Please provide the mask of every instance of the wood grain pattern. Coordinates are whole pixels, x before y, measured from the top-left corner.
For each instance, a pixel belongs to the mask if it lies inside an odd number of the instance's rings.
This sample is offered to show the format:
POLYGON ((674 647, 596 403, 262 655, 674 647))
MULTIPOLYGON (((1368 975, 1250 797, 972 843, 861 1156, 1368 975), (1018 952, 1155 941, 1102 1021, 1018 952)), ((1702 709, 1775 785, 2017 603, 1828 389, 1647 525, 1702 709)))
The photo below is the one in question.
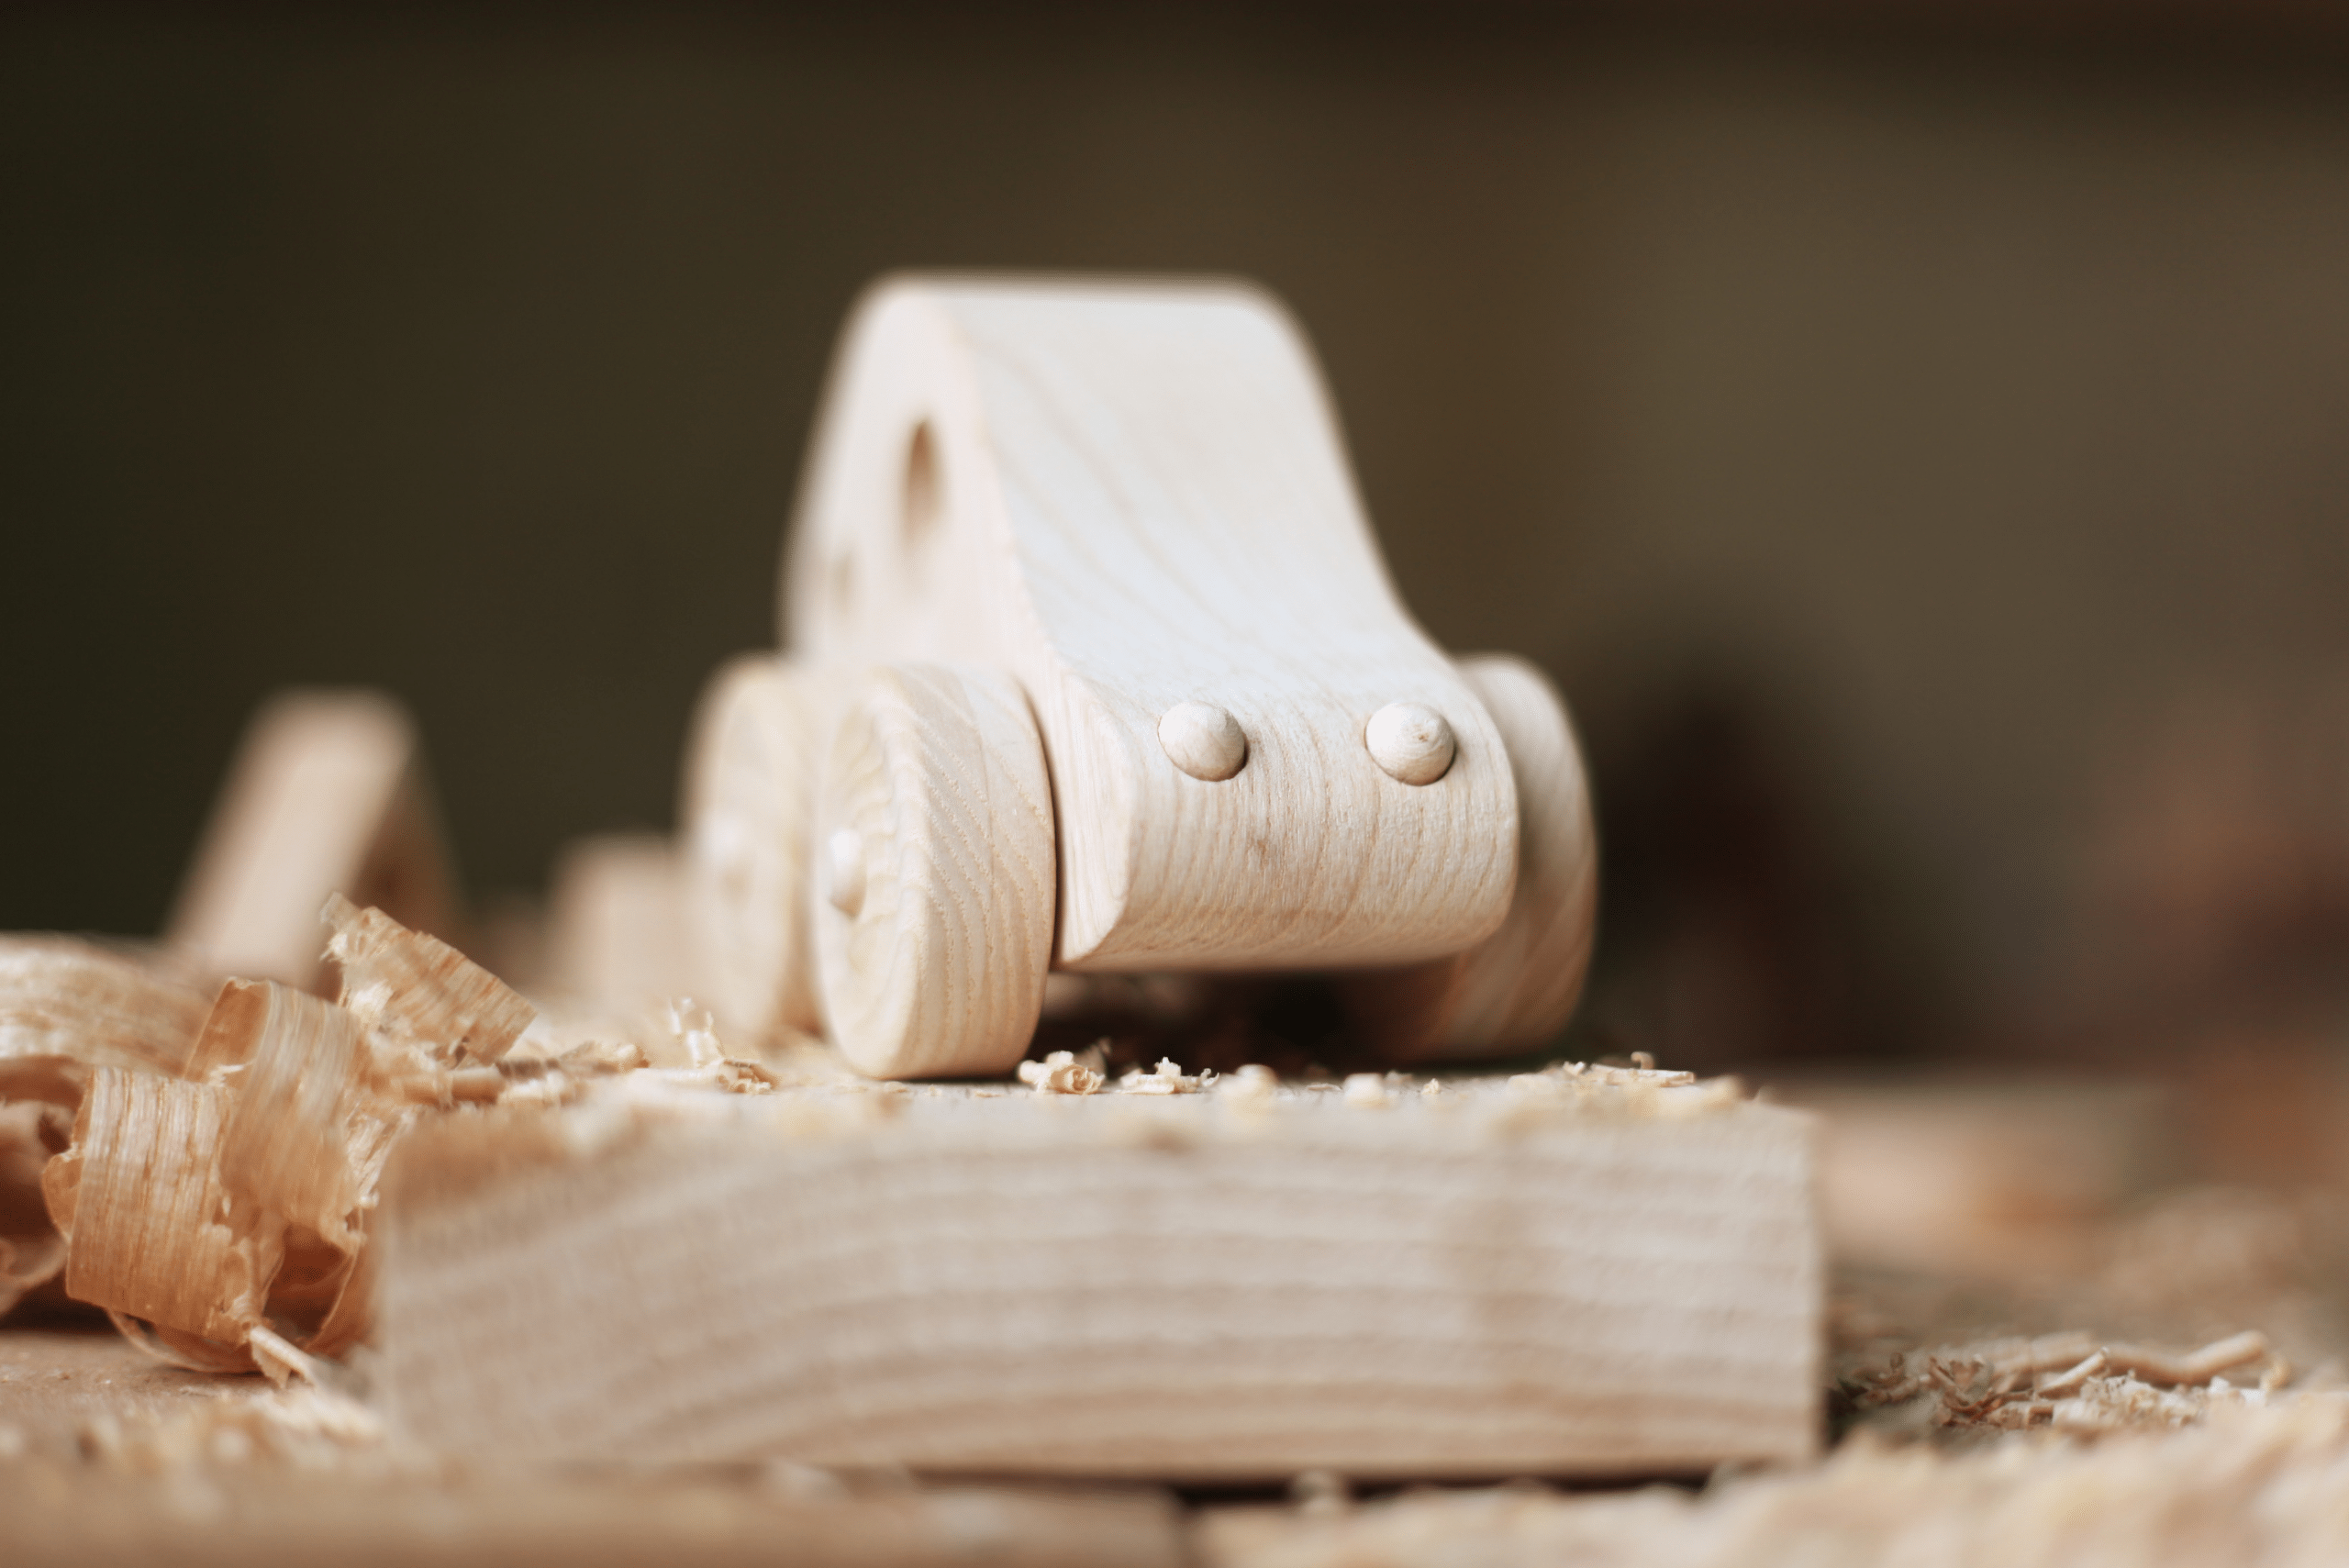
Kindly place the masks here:
POLYGON ((1391 1062, 1502 1056, 1540 1049, 1563 1031, 1581 994, 1595 935, 1598 896, 1598 852, 1586 773, 1564 705, 1544 675, 1526 662, 1500 655, 1463 659, 1461 671, 1481 697, 1505 742, 1520 813, 1517 886, 1501 929, 1464 953, 1415 967, 1349 977, 1341 988, 1364 1042, 1391 1062))
POLYGON ((683 828, 688 921, 707 999, 722 1026, 754 1041, 769 1038, 781 1027, 813 1034, 820 1029, 808 908, 808 873, 816 781, 830 730, 814 673, 773 654, 751 654, 730 661, 711 679, 688 742, 683 828))
POLYGON ((446 933, 453 929, 457 912, 447 860, 433 816, 413 723, 395 701, 370 691, 290 691, 273 698, 256 714, 242 740, 175 905, 166 935, 170 946, 215 973, 273 979, 315 990, 322 982, 318 909, 331 892, 384 909, 409 928, 446 933))
POLYGON ((445 1118, 404 1141, 386 1183, 377 1386, 402 1437, 449 1453, 587 1461, 718 1460, 750 1456, 999 1473, 1264 1481, 1322 1466, 1361 1478, 1635 1473, 1807 1457, 1817 1443, 1821 1270, 1809 1203, 1808 1124, 1798 1113, 1726 1100, 1711 1087, 1582 1094, 1564 1080, 1529 1089, 1462 1083, 1365 1108, 1333 1092, 1085 1097, 951 1089, 788 1091, 753 1100, 607 1098, 556 1115, 445 1118))
POLYGON ((1054 854, 1052 792, 1026 696, 1006 673, 968 666, 907 665, 876 670, 855 688, 828 754, 816 817, 816 840, 827 846, 822 885, 812 899, 824 1016, 844 1057, 866 1073, 902 1076, 1005 1072, 1019 1061, 1034 1031, 1051 955, 1054 854))
POLYGON ((1301 336, 1275 302, 1246 285, 898 279, 875 287, 852 320, 828 394, 789 560, 786 596, 790 645, 818 667, 946 658, 1007 670, 1031 698, 1051 768, 1059 819, 1058 964, 1073 969, 1266 968, 1406 962, 1454 953, 1492 933, 1508 909, 1517 861, 1514 786, 1499 733, 1470 685, 1406 616, 1377 559, 1323 390, 1301 336), (1370 716, 1400 702, 1439 714, 1457 739, 1455 761, 1433 784, 1389 777, 1364 747, 1370 716), (1184 771, 1160 740, 1161 718, 1186 701, 1222 708, 1245 737, 1245 762, 1219 782, 1184 771))

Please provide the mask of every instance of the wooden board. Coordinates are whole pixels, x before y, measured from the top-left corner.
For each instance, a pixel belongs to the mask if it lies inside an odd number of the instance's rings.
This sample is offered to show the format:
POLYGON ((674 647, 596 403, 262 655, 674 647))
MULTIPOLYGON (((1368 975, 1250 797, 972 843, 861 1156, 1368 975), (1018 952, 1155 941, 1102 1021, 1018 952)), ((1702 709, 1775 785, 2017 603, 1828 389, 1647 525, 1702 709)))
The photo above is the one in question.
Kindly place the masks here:
POLYGON ((1326 1467, 1365 1478, 1646 1473, 1808 1457, 1818 1440, 1821 1277, 1810 1207, 1808 1118, 1703 1087, 1598 1090, 1552 1075, 1397 1095, 1379 1084, 1145 1097, 849 1085, 747 1097, 663 1095, 637 1080, 565 1112, 446 1117, 406 1140, 386 1179, 377 1389, 400 1436, 442 1452, 557 1460, 714 1460, 773 1454, 819 1464, 900 1463, 922 1471, 1243 1481, 1326 1467))

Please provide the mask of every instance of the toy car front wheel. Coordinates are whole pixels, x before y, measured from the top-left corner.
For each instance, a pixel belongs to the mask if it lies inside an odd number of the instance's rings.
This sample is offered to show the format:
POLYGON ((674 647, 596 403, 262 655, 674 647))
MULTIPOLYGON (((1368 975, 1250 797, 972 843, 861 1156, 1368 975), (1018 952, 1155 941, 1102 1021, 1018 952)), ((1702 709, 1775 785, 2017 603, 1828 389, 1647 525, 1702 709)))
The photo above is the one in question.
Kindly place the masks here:
POLYGON ((827 755, 818 795, 810 885, 821 1004, 830 1033, 851 1064, 872 1076, 908 1077, 1003 1073, 1020 1060, 1035 1030, 1051 956, 1056 886, 1053 813, 1041 741, 1023 691, 1007 674, 976 666, 909 664, 874 670, 851 695, 827 755))

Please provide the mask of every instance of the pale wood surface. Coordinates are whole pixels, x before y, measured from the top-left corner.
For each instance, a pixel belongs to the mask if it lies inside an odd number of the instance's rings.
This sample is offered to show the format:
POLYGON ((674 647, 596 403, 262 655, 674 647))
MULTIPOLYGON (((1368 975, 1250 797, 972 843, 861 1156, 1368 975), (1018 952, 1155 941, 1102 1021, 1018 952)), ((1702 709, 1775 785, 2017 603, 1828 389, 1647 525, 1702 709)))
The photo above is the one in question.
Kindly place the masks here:
POLYGON ((1146 1489, 917 1486, 902 1476, 836 1477, 785 1469, 560 1472, 495 1464, 449 1465, 363 1441, 354 1446, 316 1441, 255 1378, 213 1376, 159 1364, 112 1335, 0 1330, 0 1559, 15 1568, 86 1568, 93 1564, 395 1563, 594 1565, 655 1562, 903 1565, 1011 1562, 1097 1568, 1177 1568, 1185 1560, 1179 1515, 1165 1494, 1146 1489), (295 1439, 292 1451, 276 1451, 272 1437, 295 1439))
POLYGON ((1388 1061, 1402 1062, 1504 1056, 1540 1049, 1562 1032, 1580 997, 1595 936, 1598 858, 1587 782, 1575 736, 1561 699, 1542 672, 1521 660, 1501 655, 1463 659, 1461 672, 1482 698, 1506 745, 1520 815, 1517 881, 1508 913, 1499 930, 1463 953, 1422 965, 1352 976, 1342 989, 1362 1038, 1388 1061))
POLYGON ((876 286, 851 323, 821 417, 790 559, 786 595, 791 646, 819 666, 947 658, 1006 669, 1030 695, 1050 761, 1060 824, 1059 963, 1074 969, 1274 968, 1410 962, 1453 953, 1487 936, 1505 916, 1515 873, 1518 808, 1499 732, 1466 681, 1406 616, 1378 561, 1322 386, 1300 334, 1270 297, 1243 285, 903 279, 876 286), (1394 704, 1419 704, 1443 718, 1457 755, 1433 783, 1408 784, 1381 768, 1364 741, 1371 716, 1394 704), (1227 779, 1198 777, 1169 755, 1160 724, 1184 702, 1223 709, 1245 738, 1245 762, 1227 779))
POLYGON ((753 1041, 773 1037, 780 1028, 812 1033, 820 1029, 810 928, 808 873, 817 776, 830 730, 814 673, 774 654, 739 656, 713 676, 702 699, 687 750, 682 826, 687 924, 707 1001, 722 1023, 753 1041))
POLYGON ((1359 1476, 1645 1473, 1809 1455, 1817 1444, 1820 1283, 1803 1117, 1692 1087, 1590 1096, 1553 1074, 1531 1084, 1369 1095, 1305 1089, 1153 1097, 849 1087, 738 1099, 607 1097, 551 1117, 465 1116, 420 1128, 403 1147, 385 1190, 378 1386, 396 1431, 437 1450, 558 1459, 782 1457, 996 1473, 1270 1480, 1324 1466, 1359 1476))
POLYGON ((243 737, 173 909, 166 936, 170 945, 212 973, 273 979, 315 990, 322 982, 319 909, 331 892, 384 909, 408 927, 448 935, 457 919, 452 883, 429 801, 413 722, 395 700, 370 691, 290 691, 274 697, 256 714, 243 737))
POLYGON ((862 1072, 892 1077, 1006 1072, 1019 1061, 1035 1029, 1051 958, 1054 879, 1053 811, 1043 756, 1025 695, 1007 673, 970 666, 913 665, 879 669, 857 684, 827 757, 815 839, 826 851, 813 906, 825 1018, 844 1056, 862 1072))
POLYGON ((509 1568, 520 1562, 592 1568, 626 1564, 789 1564, 801 1568, 963 1568, 974 1563, 1016 1563, 1041 1568, 1183 1568, 1188 1560, 1174 1507, 1164 1496, 956 1485, 803 1500, 751 1479, 701 1474, 587 1476, 541 1473, 326 1476, 283 1470, 145 1475, 48 1464, 0 1469, 0 1546, 13 1568, 161 1567, 253 1568, 256 1563, 426 1564, 432 1568, 509 1568))

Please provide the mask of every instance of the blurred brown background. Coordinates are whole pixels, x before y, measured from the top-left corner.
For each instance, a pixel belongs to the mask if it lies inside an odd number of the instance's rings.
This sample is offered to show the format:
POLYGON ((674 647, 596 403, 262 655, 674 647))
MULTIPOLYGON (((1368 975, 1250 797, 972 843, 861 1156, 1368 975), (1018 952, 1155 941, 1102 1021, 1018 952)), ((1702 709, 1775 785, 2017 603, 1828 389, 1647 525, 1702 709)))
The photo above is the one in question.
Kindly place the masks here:
POLYGON ((1598 774, 1609 880, 1588 1039, 1698 1067, 1815 1056, 2021 1051, 2108 1059, 2220 1041, 2224 1061, 2332 1051, 2349 1012, 2349 27, 2312 14, 2209 7, 1916 8, 1890 28, 1856 7, 1629 11, 1492 4, 561 11, 18 10, 0 16, 0 927, 153 930, 243 718, 285 682, 380 684, 417 711, 462 867, 476 895, 535 890, 567 837, 669 820, 687 705, 718 659, 770 638, 778 544, 831 334, 862 282, 898 265, 1205 270, 1251 273, 1289 299, 1324 355, 1372 513, 1406 598, 1448 646, 1520 650, 1549 666, 1579 712, 1598 774))

